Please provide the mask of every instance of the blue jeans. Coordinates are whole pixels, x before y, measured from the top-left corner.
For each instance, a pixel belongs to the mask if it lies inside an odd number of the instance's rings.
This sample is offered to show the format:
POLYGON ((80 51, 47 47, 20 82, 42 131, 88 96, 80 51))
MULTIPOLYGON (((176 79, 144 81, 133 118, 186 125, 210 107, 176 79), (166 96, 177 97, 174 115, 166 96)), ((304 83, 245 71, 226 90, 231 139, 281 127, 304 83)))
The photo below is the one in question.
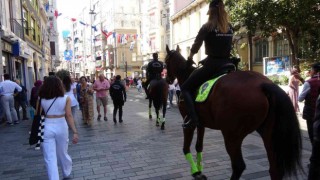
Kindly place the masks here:
POLYGON ((169 98, 169 101, 172 106, 173 103, 172 102, 173 100, 174 90, 169 90, 168 94, 169 98))

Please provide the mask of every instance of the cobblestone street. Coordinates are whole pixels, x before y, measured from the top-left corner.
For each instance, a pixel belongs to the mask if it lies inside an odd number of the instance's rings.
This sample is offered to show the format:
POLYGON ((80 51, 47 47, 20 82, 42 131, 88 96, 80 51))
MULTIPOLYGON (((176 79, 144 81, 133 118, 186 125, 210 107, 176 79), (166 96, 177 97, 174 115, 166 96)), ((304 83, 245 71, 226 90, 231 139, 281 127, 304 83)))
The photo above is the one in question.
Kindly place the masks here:
MULTIPOLYGON (((138 93, 136 89, 132 88, 128 91, 128 97, 124 107, 124 123, 120 124, 114 124, 112 120, 112 111, 113 107, 111 99, 109 97, 108 116, 109 121, 96 121, 97 114, 95 111, 95 119, 92 127, 88 127, 82 124, 80 110, 75 118, 79 134, 79 143, 75 145, 70 143, 69 148, 69 153, 73 160, 73 168, 72 179, 76 180, 99 179, 103 180, 116 179, 124 179, 128 180, 147 179, 157 180, 168 179, 182 179, 180 180, 192 179, 189 166, 185 159, 182 151, 183 141, 183 134, 181 126, 182 119, 175 104, 167 110, 166 129, 162 132, 160 128, 155 126, 155 117, 152 121, 148 119, 148 101, 144 99, 144 94, 138 93)), ((6 126, 4 122, 0 127, 0 141, 1 145, 0 152, 0 179, 5 180, 43 180, 47 179, 46 170, 41 151, 35 150, 33 146, 28 146, 28 133, 32 121, 29 120, 13 126, 6 126)), ((207 129, 206 131, 204 145, 204 174, 210 179, 218 180, 221 179, 230 179, 231 173, 231 169, 229 157, 226 152, 222 135, 219 131, 207 129)), ((243 174, 241 179, 245 180, 254 179, 266 180, 270 179, 268 171, 268 162, 263 144, 260 137, 257 133, 253 133, 246 138, 242 146, 242 150, 247 167, 243 174)), ((303 158, 302 160, 305 172, 307 172, 307 166, 311 148, 305 129, 305 122, 301 120, 301 126, 303 134, 303 158)), ((299 172, 299 180, 306 179, 306 176, 299 172)), ((195 156, 194 143, 193 141, 192 151, 195 156)))

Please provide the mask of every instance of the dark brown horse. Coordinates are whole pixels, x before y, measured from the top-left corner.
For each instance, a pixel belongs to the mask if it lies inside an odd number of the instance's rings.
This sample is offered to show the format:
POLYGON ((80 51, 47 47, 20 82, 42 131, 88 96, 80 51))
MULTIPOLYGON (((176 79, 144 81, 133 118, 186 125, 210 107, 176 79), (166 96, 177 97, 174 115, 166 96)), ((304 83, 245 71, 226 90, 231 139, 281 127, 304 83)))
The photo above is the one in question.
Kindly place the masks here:
MULTIPOLYGON (((190 147, 193 137, 195 129, 184 129, 184 144, 183 151, 191 166, 192 175, 197 179, 203 179, 207 178, 202 174, 202 157, 204 133, 206 128, 221 130, 225 143, 226 150, 230 157, 233 172, 230 179, 239 179, 246 167, 241 150, 241 146, 243 141, 246 136, 256 130, 262 137, 266 150, 269 162, 269 167, 270 179, 275 180, 279 180, 288 175, 296 175, 297 170, 301 170, 301 137, 299 123, 292 104, 289 98, 283 90, 273 83, 267 78, 257 72, 245 71, 236 71, 222 77, 217 81, 211 93, 206 101, 202 103, 196 103, 196 107, 201 125, 197 127, 197 139, 196 143, 197 161, 195 162, 190 152, 190 147)), ((167 66, 167 80, 171 83, 176 77, 181 85, 195 68, 183 58, 179 52, 174 50, 170 51, 167 46, 167 54, 165 62, 167 66)), ((183 100, 179 104, 179 109, 183 119, 188 120, 183 100)))
POLYGON ((149 99, 149 119, 152 119, 152 114, 151 110, 152 104, 153 103, 155 110, 157 118, 156 121, 156 126, 160 126, 158 125, 161 124, 161 130, 164 130, 165 128, 165 118, 167 102, 168 92, 168 83, 164 80, 166 79, 158 78, 160 79, 155 79, 151 81, 148 89, 150 98, 149 99), (160 117, 159 112, 162 107, 162 117, 160 117))

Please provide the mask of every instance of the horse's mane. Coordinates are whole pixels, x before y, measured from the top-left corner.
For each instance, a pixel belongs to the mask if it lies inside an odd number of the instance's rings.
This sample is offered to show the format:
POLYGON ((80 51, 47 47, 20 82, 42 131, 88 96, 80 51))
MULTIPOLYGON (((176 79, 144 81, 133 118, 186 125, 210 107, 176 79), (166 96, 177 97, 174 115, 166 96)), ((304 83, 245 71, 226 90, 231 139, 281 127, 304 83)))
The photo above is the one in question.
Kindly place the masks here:
POLYGON ((184 79, 187 79, 189 76, 196 68, 192 66, 194 64, 192 63, 191 62, 186 60, 178 51, 174 51, 174 55, 177 57, 172 57, 176 59, 177 59, 178 63, 177 64, 178 70, 177 74, 180 76, 184 77, 184 79))

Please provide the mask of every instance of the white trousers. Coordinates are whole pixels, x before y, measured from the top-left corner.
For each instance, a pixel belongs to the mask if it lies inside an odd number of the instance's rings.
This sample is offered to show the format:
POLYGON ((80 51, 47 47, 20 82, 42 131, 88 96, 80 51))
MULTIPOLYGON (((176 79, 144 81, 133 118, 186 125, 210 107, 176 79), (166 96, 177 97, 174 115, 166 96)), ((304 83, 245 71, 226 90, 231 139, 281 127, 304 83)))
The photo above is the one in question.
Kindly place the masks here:
POLYGON ((18 121, 17 113, 14 106, 14 97, 12 96, 7 96, 5 95, 0 97, 1 98, 1 102, 3 109, 3 110, 5 113, 7 120, 8 123, 13 123, 13 121, 18 121))
POLYGON ((68 141, 69 143, 68 134, 69 134, 68 130, 68 126, 65 118, 45 118, 44 139, 42 145, 43 154, 46 165, 49 180, 59 180, 58 161, 61 167, 62 173, 64 178, 70 176, 72 169, 72 162, 71 158, 68 154, 68 141))

